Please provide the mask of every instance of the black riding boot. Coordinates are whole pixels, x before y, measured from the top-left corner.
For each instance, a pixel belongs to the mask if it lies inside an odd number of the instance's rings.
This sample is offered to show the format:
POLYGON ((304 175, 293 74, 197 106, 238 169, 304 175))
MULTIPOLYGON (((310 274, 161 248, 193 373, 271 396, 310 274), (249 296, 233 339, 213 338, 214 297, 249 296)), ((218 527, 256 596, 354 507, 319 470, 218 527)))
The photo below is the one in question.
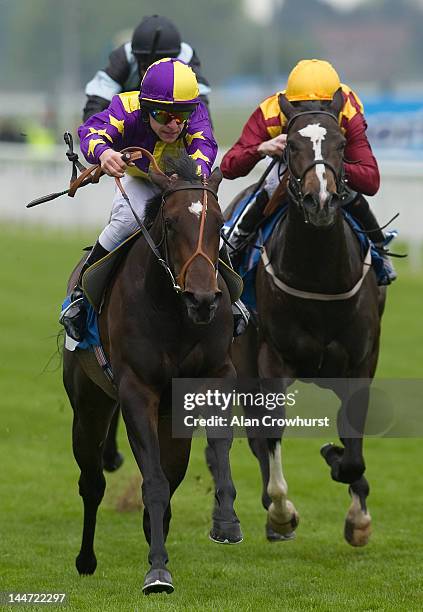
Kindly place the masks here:
MULTIPOLYGON (((250 318, 250 314, 248 310, 242 301, 239 299, 232 303, 232 312, 234 320, 234 329, 233 334, 234 338, 244 333, 247 327, 250 318)), ((233 266, 228 251, 226 244, 223 244, 219 252, 219 258, 228 266, 233 269, 233 266)))
POLYGON ((386 246, 386 238, 382 229, 380 229, 379 224, 366 199, 362 194, 357 194, 356 198, 350 203, 344 205, 345 210, 355 218, 369 234, 368 237, 375 245, 378 249, 384 261, 384 263, 386 274, 390 282, 396 279, 397 275, 393 266, 392 262, 387 253, 383 253, 386 246))
POLYGON ((379 244, 383 244, 385 237, 383 231, 379 228, 379 224, 366 199, 361 194, 357 194, 356 198, 350 203, 344 206, 344 209, 356 219, 363 227, 367 231, 371 231, 368 235, 369 239, 377 245, 379 244))
POLYGON ((263 220, 264 216, 264 210, 269 200, 269 197, 266 190, 262 189, 248 207, 246 211, 241 217, 240 221, 236 225, 229 238, 229 243, 232 248, 230 257, 235 270, 238 269, 241 263, 244 249, 247 245, 246 241, 255 231, 263 220))
POLYGON ((87 314, 82 286, 82 278, 85 271, 92 265, 110 253, 97 241, 88 256, 81 269, 78 280, 70 296, 71 302, 62 312, 59 321, 64 327, 68 336, 79 342, 83 340, 86 332, 86 318, 87 314))

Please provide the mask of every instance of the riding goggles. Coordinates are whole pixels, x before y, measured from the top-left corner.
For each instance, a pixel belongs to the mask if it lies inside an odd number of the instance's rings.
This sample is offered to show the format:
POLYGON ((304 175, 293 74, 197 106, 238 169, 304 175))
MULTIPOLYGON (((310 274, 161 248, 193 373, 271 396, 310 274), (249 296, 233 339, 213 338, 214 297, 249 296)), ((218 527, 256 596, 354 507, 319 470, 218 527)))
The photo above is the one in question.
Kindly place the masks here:
POLYGON ((170 112, 165 110, 159 109, 153 109, 148 111, 151 117, 156 121, 162 125, 166 125, 170 123, 175 120, 178 125, 185 123, 190 117, 193 111, 192 110, 186 111, 178 111, 170 112))

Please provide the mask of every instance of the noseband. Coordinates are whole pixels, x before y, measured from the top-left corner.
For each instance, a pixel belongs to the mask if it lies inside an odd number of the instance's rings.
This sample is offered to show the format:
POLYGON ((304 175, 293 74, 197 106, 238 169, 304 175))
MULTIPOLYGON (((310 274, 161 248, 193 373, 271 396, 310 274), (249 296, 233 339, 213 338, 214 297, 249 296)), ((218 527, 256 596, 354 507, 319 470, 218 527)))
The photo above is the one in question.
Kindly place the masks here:
MULTIPOLYGON (((212 266, 215 276, 216 274, 217 266, 204 251, 203 244, 204 231, 208 205, 208 193, 210 193, 217 199, 217 194, 207 186, 204 178, 202 185, 195 185, 181 186, 165 191, 162 197, 162 204, 161 209, 164 238, 165 244, 166 262, 168 262, 168 250, 166 226, 164 222, 163 212, 167 197, 178 191, 185 191, 194 189, 198 190, 202 190, 202 208, 199 233, 196 249, 183 265, 177 277, 177 285, 173 287, 179 291, 184 291, 186 276, 188 269, 196 257, 202 257, 212 266)), ((217 282, 215 279, 215 289, 217 292, 217 282)))
MULTIPOLYGON (((208 198, 208 193, 211 193, 218 201, 218 195, 207 184, 206 178, 204 177, 201 185, 194 185, 189 183, 168 189, 162 194, 161 213, 163 232, 163 236, 157 247, 146 227, 133 208, 125 191, 119 179, 115 179, 118 187, 129 206, 151 250, 152 250, 158 261, 164 268, 170 278, 174 290, 179 293, 185 291, 185 282, 188 269, 196 257, 202 257, 212 266, 215 276, 215 290, 217 291, 217 285, 216 274, 217 266, 204 251, 203 246, 204 229, 206 218, 208 198), (193 190, 202 190, 202 209, 197 247, 193 253, 183 265, 176 279, 176 280, 169 264, 168 245, 166 227, 164 220, 164 207, 169 196, 178 191, 190 191, 193 190), (158 248, 163 241, 165 245, 165 260, 161 255, 158 248)), ((168 178, 166 174, 160 169, 155 159, 151 153, 142 147, 129 147, 121 151, 127 157, 127 161, 133 161, 144 156, 148 157, 156 173, 168 178)))
POLYGON ((292 201, 296 204, 303 214, 305 222, 308 223, 308 215, 305 209, 304 204, 303 182, 306 175, 311 169, 318 165, 323 165, 333 173, 335 179, 336 189, 335 195, 341 199, 345 196, 345 181, 344 166, 342 162, 340 173, 338 173, 332 164, 323 159, 317 159, 310 163, 303 171, 300 176, 296 176, 291 165, 290 153, 289 132, 293 124, 296 119, 305 115, 326 115, 335 121, 338 127, 337 118, 332 114, 326 111, 309 110, 298 113, 292 116, 288 122, 287 127, 287 142, 285 150, 284 159, 289 173, 288 188, 288 194, 292 201))

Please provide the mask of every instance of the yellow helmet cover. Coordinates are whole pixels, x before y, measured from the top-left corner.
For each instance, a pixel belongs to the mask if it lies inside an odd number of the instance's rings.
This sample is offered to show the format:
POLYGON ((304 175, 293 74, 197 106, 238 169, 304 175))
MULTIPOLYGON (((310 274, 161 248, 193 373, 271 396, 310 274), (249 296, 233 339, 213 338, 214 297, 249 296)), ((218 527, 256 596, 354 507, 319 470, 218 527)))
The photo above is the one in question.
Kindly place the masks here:
POLYGON ((339 77, 336 71, 330 63, 324 60, 312 59, 307 60, 301 60, 294 68, 289 75, 285 94, 288 100, 292 102, 296 101, 313 100, 331 100, 334 94, 341 85, 339 77))

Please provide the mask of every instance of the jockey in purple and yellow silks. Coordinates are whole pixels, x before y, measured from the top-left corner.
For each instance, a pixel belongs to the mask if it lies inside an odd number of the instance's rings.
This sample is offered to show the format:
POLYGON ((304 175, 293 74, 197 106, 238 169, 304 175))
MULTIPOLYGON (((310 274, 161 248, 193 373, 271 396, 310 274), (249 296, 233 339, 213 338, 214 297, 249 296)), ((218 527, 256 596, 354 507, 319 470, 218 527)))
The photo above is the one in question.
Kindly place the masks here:
MULTIPOLYGON (((163 167, 164 156, 175 157, 184 149, 197 164, 199 175, 209 175, 217 153, 217 145, 213 135, 208 113, 200 99, 196 76, 190 67, 181 61, 173 58, 164 58, 151 65, 147 70, 143 79, 140 92, 127 92, 114 96, 107 109, 89 118, 78 130, 82 151, 88 162, 101 165, 102 170, 110 176, 119 177, 137 215, 143 220, 147 203, 160 189, 148 180, 149 159, 141 158, 128 168, 118 151, 129 146, 141 146, 151 152, 159 165, 163 167)), ((110 221, 102 232, 82 268, 78 282, 71 296, 71 303, 62 313, 61 320, 69 336, 80 341, 85 333, 86 313, 81 285, 82 275, 86 269, 116 247, 139 228, 136 220, 121 193, 116 186, 110 221)))
MULTIPOLYGON (((83 154, 90 163, 102 163, 102 154, 106 151, 118 151, 129 146, 142 146, 151 152, 160 166, 164 155, 176 155, 183 149, 199 164, 199 173, 208 176, 217 153, 217 145, 214 138, 207 112, 199 99, 198 85, 193 71, 181 61, 168 58, 154 63, 147 71, 141 85, 141 92, 127 92, 114 96, 108 108, 88 119, 78 130, 83 154), (169 120, 173 110, 175 119, 164 124, 160 112, 170 113, 169 120)), ((143 158, 135 162, 135 167, 126 168, 126 174, 148 179, 149 159, 143 158)))

